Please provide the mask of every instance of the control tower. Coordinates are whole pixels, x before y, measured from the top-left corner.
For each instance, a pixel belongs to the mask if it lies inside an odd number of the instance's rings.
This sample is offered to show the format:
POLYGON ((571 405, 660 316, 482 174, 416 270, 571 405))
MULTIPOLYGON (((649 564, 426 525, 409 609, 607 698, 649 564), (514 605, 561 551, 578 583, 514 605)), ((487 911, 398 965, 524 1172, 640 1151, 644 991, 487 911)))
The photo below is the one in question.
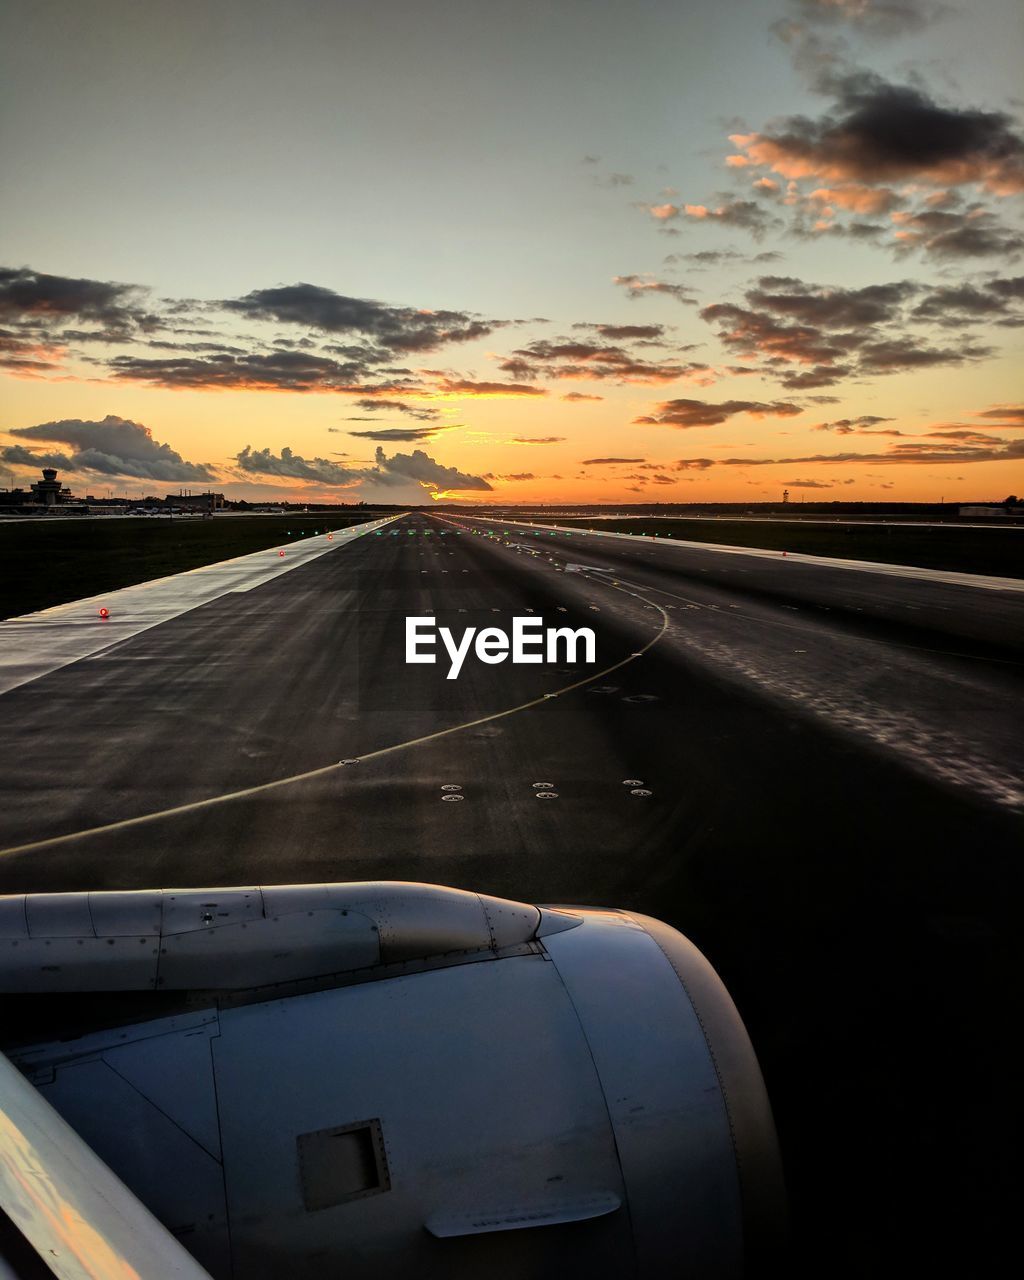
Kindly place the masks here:
POLYGON ((31 490, 35 496, 34 501, 48 507, 56 505, 60 501, 61 485, 57 478, 58 474, 56 470, 51 468, 43 468, 42 473, 43 479, 31 485, 31 490))

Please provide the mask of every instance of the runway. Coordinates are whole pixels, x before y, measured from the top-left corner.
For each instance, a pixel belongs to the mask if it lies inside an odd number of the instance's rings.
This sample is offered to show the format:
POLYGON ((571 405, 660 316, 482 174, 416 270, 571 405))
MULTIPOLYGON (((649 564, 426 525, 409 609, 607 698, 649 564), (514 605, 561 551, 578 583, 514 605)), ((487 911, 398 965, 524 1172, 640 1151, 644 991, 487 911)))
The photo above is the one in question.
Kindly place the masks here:
POLYGON ((734 994, 759 1050, 776 1108, 805 1247, 843 1235, 852 1274, 860 1274, 880 1247, 898 1249, 927 1215, 945 1213, 992 1231, 1010 1189, 989 1132, 999 1124, 996 1082, 1010 1070, 999 1024, 1024 824, 1024 591, 736 553, 447 516, 410 515, 244 591, 228 592, 2 694, 0 892, 393 878, 434 881, 530 901, 632 906, 670 921, 706 950, 734 994), (459 678, 404 660, 404 617, 430 615, 449 628, 502 626, 531 613, 550 625, 594 628, 597 664, 517 666, 467 661, 459 678))

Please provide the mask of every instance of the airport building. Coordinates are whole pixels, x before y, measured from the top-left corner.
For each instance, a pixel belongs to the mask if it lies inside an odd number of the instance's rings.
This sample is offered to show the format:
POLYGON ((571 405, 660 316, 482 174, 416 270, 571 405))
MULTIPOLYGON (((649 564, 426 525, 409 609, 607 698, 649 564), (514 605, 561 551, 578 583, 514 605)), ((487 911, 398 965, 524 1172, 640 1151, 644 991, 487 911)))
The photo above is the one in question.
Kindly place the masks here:
POLYGON ((42 479, 30 485, 30 489, 14 488, 0 491, 0 503, 3 507, 34 510, 40 507, 49 509, 74 501, 70 489, 61 485, 57 471, 52 468, 43 468, 42 479))

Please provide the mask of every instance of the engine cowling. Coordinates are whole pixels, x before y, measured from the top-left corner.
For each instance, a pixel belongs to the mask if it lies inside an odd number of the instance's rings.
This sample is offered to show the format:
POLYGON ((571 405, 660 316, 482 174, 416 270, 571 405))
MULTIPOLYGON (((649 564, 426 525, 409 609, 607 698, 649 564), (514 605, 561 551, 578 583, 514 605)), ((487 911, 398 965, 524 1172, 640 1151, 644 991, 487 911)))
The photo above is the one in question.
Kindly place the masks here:
POLYGON ((782 1178, 770 1108, 754 1052, 732 1001, 708 961, 675 929, 634 912, 540 908, 434 886, 383 883, 117 894, 34 895, 0 900, 1 988, 13 993, 91 992, 108 1025, 64 1040, 8 1047, 9 1055, 56 1110, 214 1277, 432 1276, 563 1277, 567 1274, 714 1277, 750 1275, 774 1265, 785 1232, 782 1178), (126 992, 138 992, 129 1021, 115 1013, 126 992))

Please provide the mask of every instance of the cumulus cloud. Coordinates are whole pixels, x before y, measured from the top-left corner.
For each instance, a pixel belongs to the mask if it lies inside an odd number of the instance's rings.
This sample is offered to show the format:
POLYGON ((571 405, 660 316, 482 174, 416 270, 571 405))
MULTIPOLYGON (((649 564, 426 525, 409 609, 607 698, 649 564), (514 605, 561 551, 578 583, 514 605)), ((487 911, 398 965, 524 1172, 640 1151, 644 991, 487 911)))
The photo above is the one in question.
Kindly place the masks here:
POLYGON ((410 454, 397 453, 388 458, 379 445, 375 457, 376 468, 386 475, 414 481, 426 488, 451 492, 464 491, 492 491, 492 486, 482 477, 463 473, 456 468, 442 465, 421 450, 415 450, 410 454))
POLYGON ((254 450, 248 445, 234 457, 241 470, 249 474, 274 476, 313 482, 334 487, 350 487, 366 477, 364 472, 354 472, 341 464, 319 457, 305 459, 286 446, 282 448, 280 455, 274 455, 270 448, 254 450))
POLYGON ((20 445, 0 445, 0 460, 12 466, 26 466, 38 469, 53 467, 62 470, 77 470, 75 460, 71 455, 52 452, 39 452, 20 445))
POLYGON ((729 400, 715 404, 693 399, 675 399, 660 403, 655 413, 635 418, 634 424, 666 425, 681 429, 718 425, 743 412, 754 417, 788 417, 800 414, 803 410, 800 406, 786 401, 767 403, 751 401, 729 400))
POLYGON ((285 446, 277 456, 268 448, 254 450, 248 445, 234 457, 240 469, 248 474, 275 476, 336 488, 351 488, 357 485, 391 487, 415 485, 435 493, 441 491, 456 492, 465 490, 490 491, 492 487, 484 478, 463 473, 456 468, 442 465, 418 448, 409 454, 396 453, 389 458, 378 444, 372 466, 352 468, 321 457, 305 458, 285 446))
POLYGON ((60 464, 76 471, 86 471, 105 475, 170 482, 209 482, 217 478, 209 465, 189 462, 168 445, 157 442, 148 428, 141 424, 109 414, 101 421, 70 419, 43 423, 23 428, 11 428, 9 434, 26 439, 67 444, 73 453, 60 464))
POLYGON ((817 119, 795 115, 761 132, 731 135, 730 139, 750 165, 767 168, 789 179, 815 178, 829 182, 862 182, 873 186, 911 180, 949 187, 977 182, 998 195, 1024 190, 1024 142, 1006 113, 940 105, 919 87, 891 84, 875 73, 859 71, 834 77, 828 82, 835 99, 832 109, 817 119))

